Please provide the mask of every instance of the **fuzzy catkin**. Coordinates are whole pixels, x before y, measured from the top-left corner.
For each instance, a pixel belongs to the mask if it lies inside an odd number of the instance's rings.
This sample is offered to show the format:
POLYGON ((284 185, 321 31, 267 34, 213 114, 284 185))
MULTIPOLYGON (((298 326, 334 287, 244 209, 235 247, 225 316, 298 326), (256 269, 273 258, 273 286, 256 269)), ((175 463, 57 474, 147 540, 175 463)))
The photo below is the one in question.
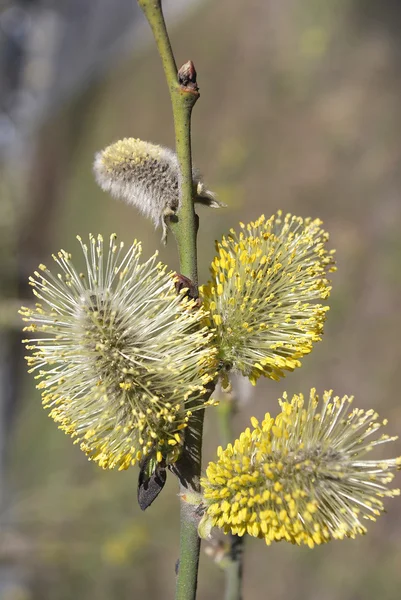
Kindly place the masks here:
MULTIPOLYGON (((143 215, 152 219, 156 227, 161 226, 163 230, 163 241, 167 240, 167 220, 178 211, 180 203, 180 168, 176 154, 170 149, 133 138, 125 138, 96 153, 94 164, 94 171, 97 183, 103 190, 137 208, 143 215)), ((214 194, 206 188, 197 169, 193 169, 194 200, 210 207, 217 208, 224 205, 217 201, 214 194)))
POLYGON ((57 266, 56 274, 42 264, 29 280, 38 301, 33 307, 22 307, 20 313, 27 324, 24 330, 33 334, 26 342, 29 353, 27 360, 31 372, 35 372, 42 395, 43 404, 60 429, 71 435, 88 457, 104 468, 126 469, 148 456, 170 464, 178 458, 183 446, 183 430, 191 426, 190 416, 197 410, 202 410, 214 401, 205 399, 206 385, 216 377, 215 348, 210 344, 211 336, 204 324, 205 313, 194 300, 185 296, 184 289, 177 294, 174 278, 158 260, 157 253, 143 263, 141 259, 141 244, 135 240, 126 252, 113 233, 106 248, 102 235, 90 235, 88 244, 78 237, 87 267, 83 272, 76 270, 70 253, 62 249, 53 257, 57 266))
POLYGON ((401 469, 401 458, 370 458, 370 452, 378 446, 394 441, 398 438, 376 433, 388 422, 378 420, 378 414, 372 410, 366 411, 352 407, 353 396, 334 396, 332 390, 325 391, 321 398, 312 387, 308 402, 302 394, 294 395, 291 401, 285 393, 279 401, 281 412, 274 418, 267 412, 261 424, 255 417, 251 417, 252 429, 246 428, 235 441, 224 449, 219 447, 216 461, 210 462, 203 480, 205 514, 199 526, 199 534, 207 537, 212 527, 217 527, 228 533, 241 536, 245 534, 264 539, 267 545, 281 540, 300 545, 305 544, 311 548, 334 539, 354 538, 358 535, 366 533, 366 520, 375 521, 384 510, 383 498, 399 496, 401 490, 388 487, 394 477, 394 471, 401 469))

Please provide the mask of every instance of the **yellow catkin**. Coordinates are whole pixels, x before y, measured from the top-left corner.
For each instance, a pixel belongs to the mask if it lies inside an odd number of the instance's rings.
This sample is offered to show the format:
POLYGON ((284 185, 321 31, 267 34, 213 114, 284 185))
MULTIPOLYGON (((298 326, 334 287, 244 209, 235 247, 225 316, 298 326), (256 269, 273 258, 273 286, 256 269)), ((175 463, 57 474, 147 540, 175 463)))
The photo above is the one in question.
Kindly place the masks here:
POLYGON ((384 425, 377 420, 378 415, 372 411, 351 410, 352 397, 335 397, 331 391, 324 392, 321 400, 313 388, 306 404, 302 394, 296 395, 289 402, 285 394, 279 401, 282 410, 274 419, 267 413, 262 423, 252 416, 252 430, 246 429, 232 445, 219 449, 216 461, 210 463, 202 480, 204 504, 206 511, 203 521, 220 528, 226 533, 245 534, 265 539, 266 544, 282 540, 297 544, 304 544, 311 548, 334 539, 352 538, 367 531, 361 519, 374 520, 384 509, 382 498, 398 496, 400 490, 387 488, 394 476, 393 470, 400 468, 401 458, 382 460, 365 460, 364 456, 377 446, 397 439, 386 435, 371 435, 384 425))
POLYGON ((237 369, 254 384, 261 375, 278 381, 287 371, 291 371, 300 366, 300 359, 311 351, 314 343, 320 340, 328 307, 318 302, 328 298, 331 288, 327 273, 335 270, 333 252, 327 249, 328 234, 322 229, 321 220, 285 215, 279 212, 267 220, 263 216, 247 225, 240 224, 242 231, 238 234, 233 230, 217 244, 217 254, 212 263, 210 281, 200 289, 204 305, 211 315, 215 344, 218 349, 222 370, 237 369))

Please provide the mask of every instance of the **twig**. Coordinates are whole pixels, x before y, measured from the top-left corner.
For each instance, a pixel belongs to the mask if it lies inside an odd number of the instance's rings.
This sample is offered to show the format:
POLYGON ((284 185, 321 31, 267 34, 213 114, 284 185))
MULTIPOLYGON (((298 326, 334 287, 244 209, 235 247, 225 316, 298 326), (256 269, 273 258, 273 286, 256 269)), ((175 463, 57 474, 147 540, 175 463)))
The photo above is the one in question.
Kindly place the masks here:
MULTIPOLYGON (((242 600, 242 586, 243 564, 244 538, 234 534, 229 534, 229 548, 226 554, 226 560, 222 561, 223 568, 225 573, 225 600, 242 600)), ((230 394, 225 394, 225 398, 220 400, 218 408, 220 436, 221 445, 225 447, 234 440, 232 421, 236 406, 235 398, 230 394)))
MULTIPOLYGON (((163 15, 161 0, 138 0, 153 32, 163 66, 170 93, 173 111, 177 154, 180 166, 181 177, 180 182, 180 206, 176 216, 171 221, 171 228, 175 236, 178 248, 181 273, 192 281, 195 287, 198 283, 196 238, 197 234, 197 223, 194 209, 190 126, 192 109, 199 96, 196 80, 196 72, 191 61, 185 64, 178 73, 163 15)), ((203 411, 198 411, 186 436, 183 459, 175 464, 174 471, 180 481, 181 509, 180 552, 177 577, 176 600, 194 600, 196 596, 197 578, 200 547, 200 541, 197 531, 197 521, 194 508, 184 500, 186 493, 200 490, 201 455, 203 420, 203 411)))
POLYGON ((191 144, 191 117, 192 109, 199 96, 196 80, 196 74, 192 62, 188 61, 178 73, 163 15, 161 0, 137 0, 151 26, 162 62, 171 98, 174 122, 176 145, 176 151, 180 166, 181 173, 180 190, 180 208, 176 216, 176 220, 171 222, 171 228, 176 238, 179 253, 181 273, 190 278, 194 284, 198 283, 196 244, 197 227, 193 199, 192 159, 191 144), (191 81, 188 77, 188 72, 193 70, 195 81, 191 81))

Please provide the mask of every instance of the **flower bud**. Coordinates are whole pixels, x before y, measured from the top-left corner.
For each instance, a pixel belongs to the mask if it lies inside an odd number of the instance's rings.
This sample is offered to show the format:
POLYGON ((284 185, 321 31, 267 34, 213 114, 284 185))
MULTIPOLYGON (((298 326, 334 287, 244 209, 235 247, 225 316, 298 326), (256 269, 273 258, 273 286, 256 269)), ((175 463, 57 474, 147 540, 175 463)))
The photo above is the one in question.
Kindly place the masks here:
MULTIPOLYGON (((161 226, 163 231, 162 239, 165 243, 167 236, 167 224, 170 217, 176 214, 180 206, 180 184, 181 178, 179 162, 175 153, 170 149, 133 138, 125 138, 113 144, 96 154, 94 164, 94 170, 96 181, 103 190, 137 208, 143 215, 152 219, 156 227, 161 226)), ((212 192, 207 189, 198 170, 193 168, 194 201, 213 208, 218 208, 224 205, 217 200, 212 192)))

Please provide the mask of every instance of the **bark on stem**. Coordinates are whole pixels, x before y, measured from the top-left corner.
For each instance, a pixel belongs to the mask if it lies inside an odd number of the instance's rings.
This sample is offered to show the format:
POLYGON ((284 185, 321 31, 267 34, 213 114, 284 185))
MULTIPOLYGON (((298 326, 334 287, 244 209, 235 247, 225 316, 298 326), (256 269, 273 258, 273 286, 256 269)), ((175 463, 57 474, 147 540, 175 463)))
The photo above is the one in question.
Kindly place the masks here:
MULTIPOLYGON (((184 66, 185 81, 179 78, 175 61, 163 15, 161 0, 137 0, 152 29, 162 62, 170 94, 173 112, 177 154, 181 170, 180 193, 180 207, 175 219, 171 221, 171 228, 177 241, 181 273, 192 281, 194 285, 198 286, 196 237, 197 235, 197 225, 193 199, 191 136, 191 117, 192 109, 199 96, 196 81, 191 80, 192 71, 188 64, 184 66)), ((200 541, 197 531, 197 522, 192 508, 184 499, 186 492, 200 489, 201 456, 203 421, 203 411, 197 411, 186 437, 183 458, 175 464, 174 472, 179 477, 181 499, 180 556, 178 566, 176 600, 195 600, 200 547, 200 541)))
POLYGON ((185 85, 179 82, 177 69, 163 15, 161 0, 137 0, 152 29, 162 62, 171 98, 174 122, 176 149, 181 171, 180 192, 180 207, 175 220, 170 223, 177 242, 179 254, 181 273, 192 280, 196 286, 198 282, 196 245, 197 227, 193 198, 191 135, 191 117, 192 109, 199 96, 197 86, 191 85, 185 85))
MULTIPOLYGON (((244 538, 234 534, 229 534, 229 548, 227 554, 227 560, 224 561, 225 583, 225 600, 242 600, 242 584, 243 566, 244 538)), ((234 437, 232 421, 236 403, 232 396, 227 394, 225 399, 220 401, 218 408, 220 437, 221 444, 223 448, 234 441, 234 437)))

